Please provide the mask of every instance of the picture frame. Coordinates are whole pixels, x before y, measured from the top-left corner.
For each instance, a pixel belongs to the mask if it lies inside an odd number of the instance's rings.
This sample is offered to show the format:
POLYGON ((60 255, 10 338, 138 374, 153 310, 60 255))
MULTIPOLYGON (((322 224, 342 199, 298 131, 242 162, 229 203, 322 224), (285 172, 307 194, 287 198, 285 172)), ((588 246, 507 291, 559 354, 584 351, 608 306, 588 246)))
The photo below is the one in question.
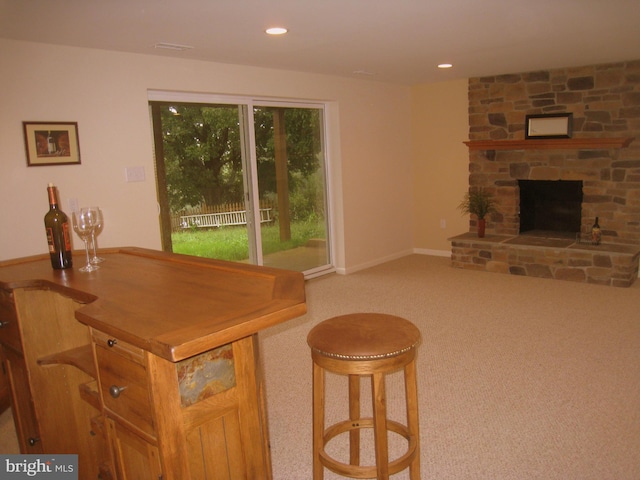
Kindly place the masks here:
POLYGON ((77 122, 39 122, 23 121, 23 127, 27 161, 27 166, 77 165, 81 163, 77 122))
POLYGON ((557 114, 531 115, 526 115, 525 135, 525 139, 542 139, 565 138, 571 138, 572 134, 573 113, 559 113, 557 114))

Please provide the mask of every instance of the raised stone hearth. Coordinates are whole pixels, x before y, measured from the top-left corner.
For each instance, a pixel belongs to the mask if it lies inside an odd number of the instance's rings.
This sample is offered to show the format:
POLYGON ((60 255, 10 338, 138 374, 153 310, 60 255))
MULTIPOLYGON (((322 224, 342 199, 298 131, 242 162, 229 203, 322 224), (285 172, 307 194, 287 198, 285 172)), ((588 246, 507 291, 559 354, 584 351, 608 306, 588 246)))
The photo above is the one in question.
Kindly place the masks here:
POLYGON ((491 235, 479 239, 475 233, 466 233, 449 239, 452 243, 452 263, 453 267, 484 271, 546 278, 621 287, 629 287, 637 278, 640 253, 640 247, 621 245, 592 245, 576 242, 575 239, 550 238, 522 235, 517 236, 491 235))

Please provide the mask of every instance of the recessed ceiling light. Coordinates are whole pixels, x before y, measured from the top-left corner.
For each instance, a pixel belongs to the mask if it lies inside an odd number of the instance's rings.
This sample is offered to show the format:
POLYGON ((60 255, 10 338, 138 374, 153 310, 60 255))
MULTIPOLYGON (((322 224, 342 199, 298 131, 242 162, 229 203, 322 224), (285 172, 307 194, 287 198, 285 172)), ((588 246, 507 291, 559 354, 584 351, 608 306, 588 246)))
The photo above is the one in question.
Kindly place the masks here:
POLYGON ((438 68, 443 69, 448 69, 453 67, 453 65, 449 63, 443 63, 438 65, 438 68))
POLYGON ((272 27, 265 30, 267 34, 272 35, 282 35, 288 32, 287 28, 281 27, 272 27))

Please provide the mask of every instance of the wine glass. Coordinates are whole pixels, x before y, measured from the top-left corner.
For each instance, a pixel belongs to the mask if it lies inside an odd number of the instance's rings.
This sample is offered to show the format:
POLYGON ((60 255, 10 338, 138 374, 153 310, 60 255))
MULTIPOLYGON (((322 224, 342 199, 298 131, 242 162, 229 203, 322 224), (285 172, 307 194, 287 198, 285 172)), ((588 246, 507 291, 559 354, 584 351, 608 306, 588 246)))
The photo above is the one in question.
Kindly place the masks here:
POLYGON ((102 231, 103 225, 103 215, 101 209, 98 207, 91 207, 87 209, 92 217, 94 227, 91 234, 91 241, 92 245, 93 255, 90 261, 93 264, 97 264, 103 262, 104 258, 97 256, 97 247, 96 236, 102 231))
POLYGON ((94 217, 89 213, 89 209, 84 208, 79 211, 74 211, 72 214, 72 221, 74 230, 83 241, 85 245, 86 259, 87 264, 79 269, 82 272, 89 272, 94 271, 100 268, 98 265, 91 264, 89 250, 89 240, 94 229, 93 222, 94 217))

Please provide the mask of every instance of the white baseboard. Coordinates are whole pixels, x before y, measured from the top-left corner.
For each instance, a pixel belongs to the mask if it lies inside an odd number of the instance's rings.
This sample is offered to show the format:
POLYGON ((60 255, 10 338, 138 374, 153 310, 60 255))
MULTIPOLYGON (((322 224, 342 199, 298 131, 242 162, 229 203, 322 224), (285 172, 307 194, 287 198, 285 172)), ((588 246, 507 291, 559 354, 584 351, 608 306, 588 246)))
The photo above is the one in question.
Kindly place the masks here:
POLYGON ((355 266, 347 268, 340 268, 336 269, 337 273, 346 275, 349 274, 388 262, 411 254, 414 252, 411 250, 406 251, 400 252, 381 258, 355 266))
POLYGON ((443 250, 421 249, 417 248, 413 250, 414 255, 415 254, 428 255, 432 256, 447 257, 451 257, 451 251, 449 250, 443 250))
POLYGON ((411 249, 371 261, 348 268, 336 268, 336 273, 345 275, 376 266, 400 258, 413 254, 427 255, 443 257, 450 257, 452 252, 445 250, 419 249, 411 249))

